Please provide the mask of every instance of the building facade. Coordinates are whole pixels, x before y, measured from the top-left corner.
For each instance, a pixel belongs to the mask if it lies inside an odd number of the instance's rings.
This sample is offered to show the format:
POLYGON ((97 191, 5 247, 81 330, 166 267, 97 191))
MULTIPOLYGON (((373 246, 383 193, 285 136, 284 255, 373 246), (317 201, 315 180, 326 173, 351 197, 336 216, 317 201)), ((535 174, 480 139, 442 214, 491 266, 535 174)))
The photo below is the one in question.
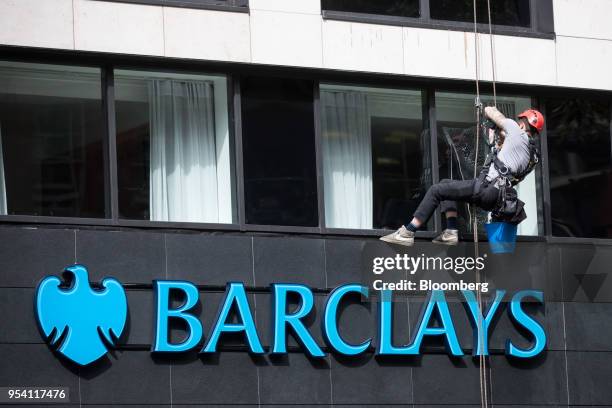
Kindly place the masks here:
MULTIPOLYGON (((612 30, 606 22, 612 3, 605 0, 493 0, 489 33, 487 2, 430 0, 380 1, 304 0, 0 0, 0 303, 4 312, 0 341, 0 387, 70 387, 70 405, 113 406, 482 406, 482 394, 490 406, 612 406, 612 318, 612 284, 607 267, 612 259, 612 219, 606 203, 612 196, 611 162, 612 30), (476 141, 474 110, 477 76, 481 100, 511 117, 532 106, 545 113, 546 126, 539 139, 541 164, 518 188, 529 218, 519 226, 515 255, 489 255, 486 278, 500 288, 543 290, 545 302, 528 309, 546 331, 546 349, 535 358, 520 361, 505 355, 506 339, 527 348, 534 340, 511 322, 507 298, 491 331, 485 382, 481 379, 470 322, 459 300, 448 304, 465 357, 450 357, 440 341, 424 341, 418 356, 400 359, 377 356, 379 303, 357 299, 342 306, 338 325, 348 343, 372 339, 371 347, 356 357, 344 357, 327 346, 320 326, 327 297, 339 285, 362 282, 364 247, 387 250, 376 238, 406 222, 428 187, 442 179, 470 179, 487 148, 476 141), (155 280, 192 281, 201 296, 195 311, 208 337, 228 282, 244 282, 263 348, 271 350, 271 284, 292 282, 308 286, 314 294, 314 309, 304 321, 326 357, 310 358, 294 334, 288 336, 287 354, 249 354, 243 336, 223 336, 218 353, 202 356, 197 348, 179 355, 152 354, 155 280), (92 283, 111 275, 121 282, 127 296, 128 318, 115 350, 97 363, 79 368, 50 349, 36 324, 34 301, 39 281, 75 263, 87 265, 92 283)), ((441 250, 428 242, 445 224, 438 212, 418 235, 416 255, 465 257, 474 253, 469 208, 461 208, 459 220, 464 240, 456 249, 441 250)), ((394 302, 393 342, 409 344, 425 302, 425 292, 394 302)), ((180 342, 189 332, 180 322, 170 327, 170 338, 180 342)))

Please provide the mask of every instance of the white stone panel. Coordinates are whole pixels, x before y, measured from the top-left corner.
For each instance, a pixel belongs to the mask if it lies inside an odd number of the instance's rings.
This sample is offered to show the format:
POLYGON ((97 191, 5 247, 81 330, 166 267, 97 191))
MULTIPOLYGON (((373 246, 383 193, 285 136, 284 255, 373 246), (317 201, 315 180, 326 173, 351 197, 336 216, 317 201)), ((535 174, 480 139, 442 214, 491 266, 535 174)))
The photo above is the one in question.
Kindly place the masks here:
MULTIPOLYGON (((411 28, 404 27, 404 46, 405 74, 411 75, 472 80, 476 78, 476 46, 473 33, 467 32, 411 28)), ((555 59, 555 44, 553 40, 538 39, 513 36, 494 36, 495 62, 496 79, 500 82, 552 85, 556 84, 555 59)), ((493 69, 490 37, 486 34, 479 34, 478 59, 479 79, 491 81, 493 77, 493 69)))
POLYGON ((166 7, 164 13, 165 56, 173 57, 226 61, 251 62, 249 15, 244 13, 166 7))
POLYGON ((555 31, 557 35, 605 39, 612 39, 612 24, 610 24, 610 18, 612 15, 612 1, 608 0, 554 0, 553 5, 555 31))
POLYGON ((569 37, 557 37, 557 65, 558 85, 566 87, 575 87, 612 90, 612 75, 610 74, 612 65, 612 41, 603 40, 585 39, 569 37))
POLYGON ((249 0, 249 8, 252 10, 277 11, 296 13, 316 14, 321 15, 321 0, 249 0))
POLYGON ((325 68, 372 72, 403 74, 404 70, 404 64, 402 40, 402 27, 326 20, 323 23, 323 46, 324 54, 323 59, 325 68))
POLYGON ((315 15, 251 10, 251 38, 252 62, 259 63, 293 66, 322 67, 321 34, 321 16, 315 15))
MULTIPOLYGON (((412 75, 464 79, 473 79, 475 75, 475 51, 474 37, 472 33, 456 31, 426 29, 403 27, 404 45, 404 57, 405 75, 412 75)), ((484 69, 480 77, 485 78, 484 69)), ((483 49, 480 56, 484 55, 483 49)))
POLYGON ((0 0, 0 44, 37 47, 68 49, 74 48, 73 27, 73 13, 72 0, 0 0))
MULTIPOLYGON (((555 44, 555 40, 508 36, 494 36, 494 42, 496 61, 496 68, 497 78, 499 82, 530 84, 551 85, 556 85, 556 67, 555 44)), ((487 53, 490 48, 486 47, 487 53)), ((486 36, 487 42, 489 37, 486 36)))
POLYGON ((164 56, 163 20, 163 7, 157 6, 85 0, 74 0, 74 24, 75 48, 82 50, 132 54, 164 56))

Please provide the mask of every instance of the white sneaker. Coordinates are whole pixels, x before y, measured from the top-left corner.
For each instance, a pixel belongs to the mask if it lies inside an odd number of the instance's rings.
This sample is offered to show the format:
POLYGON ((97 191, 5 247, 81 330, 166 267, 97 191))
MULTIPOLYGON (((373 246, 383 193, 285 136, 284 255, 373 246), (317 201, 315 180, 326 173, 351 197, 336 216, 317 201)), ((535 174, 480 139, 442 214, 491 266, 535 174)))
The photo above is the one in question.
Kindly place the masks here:
POLYGON ((397 231, 385 236, 381 237, 380 240, 385 242, 407 246, 413 246, 414 242, 415 233, 406 229, 404 225, 397 230, 397 231))
POLYGON ((431 241, 436 244, 447 245, 458 245, 459 240, 458 237, 458 230, 449 229, 445 229, 445 230, 431 241))

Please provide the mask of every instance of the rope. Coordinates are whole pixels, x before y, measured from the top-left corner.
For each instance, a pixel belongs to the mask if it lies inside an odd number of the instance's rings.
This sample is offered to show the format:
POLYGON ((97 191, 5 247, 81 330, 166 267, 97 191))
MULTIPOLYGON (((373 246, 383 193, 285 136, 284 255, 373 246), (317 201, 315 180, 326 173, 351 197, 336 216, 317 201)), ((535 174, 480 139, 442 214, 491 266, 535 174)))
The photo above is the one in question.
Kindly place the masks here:
POLYGON ((492 24, 491 11, 490 0, 487 0, 488 18, 489 33, 491 54, 492 74, 492 82, 493 90, 494 106, 497 106, 496 81, 496 58, 494 38, 492 31, 492 24))
MULTIPOLYGON (((473 0, 475 54, 476 60, 475 65, 476 103, 477 107, 476 112, 476 137, 474 167, 474 178, 477 178, 478 166, 479 143, 481 128, 481 113, 480 108, 481 104, 480 95, 480 66, 479 62, 480 56, 480 49, 477 16, 477 0, 473 0)), ((487 408, 488 403, 487 361, 485 356, 479 353, 479 375, 481 406, 487 408)), ((494 40, 492 30, 492 25, 490 0, 487 0, 488 21, 491 52, 493 99, 494 106, 497 106, 496 79, 496 64, 494 40)), ((483 321, 483 303, 481 291, 477 291, 477 300, 480 311, 477 324, 478 326, 479 340, 477 343, 484 344, 483 321)), ((469 211, 473 222, 473 232, 474 250, 475 258, 479 257, 479 248, 477 214, 476 211, 469 211)), ((477 283, 481 283, 481 278, 480 271, 476 270, 476 279, 477 283)), ((477 344, 477 351, 480 351, 477 344)))

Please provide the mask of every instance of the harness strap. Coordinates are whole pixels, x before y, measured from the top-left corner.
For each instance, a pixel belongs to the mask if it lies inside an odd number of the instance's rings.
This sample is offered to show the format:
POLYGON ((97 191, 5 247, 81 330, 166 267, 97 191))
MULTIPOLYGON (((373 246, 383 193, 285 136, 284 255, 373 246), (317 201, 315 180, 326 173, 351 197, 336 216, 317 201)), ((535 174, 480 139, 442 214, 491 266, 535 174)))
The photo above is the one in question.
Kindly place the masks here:
POLYGON ((481 171, 481 175, 488 172, 492 162, 498 173, 498 178, 503 178, 509 181, 512 186, 516 185, 525 179, 525 178, 536 166, 539 162, 540 154, 533 138, 529 137, 529 151, 530 157, 528 165, 523 171, 515 174, 512 173, 509 168, 497 155, 497 151, 495 147, 491 147, 491 150, 486 159, 481 171))

